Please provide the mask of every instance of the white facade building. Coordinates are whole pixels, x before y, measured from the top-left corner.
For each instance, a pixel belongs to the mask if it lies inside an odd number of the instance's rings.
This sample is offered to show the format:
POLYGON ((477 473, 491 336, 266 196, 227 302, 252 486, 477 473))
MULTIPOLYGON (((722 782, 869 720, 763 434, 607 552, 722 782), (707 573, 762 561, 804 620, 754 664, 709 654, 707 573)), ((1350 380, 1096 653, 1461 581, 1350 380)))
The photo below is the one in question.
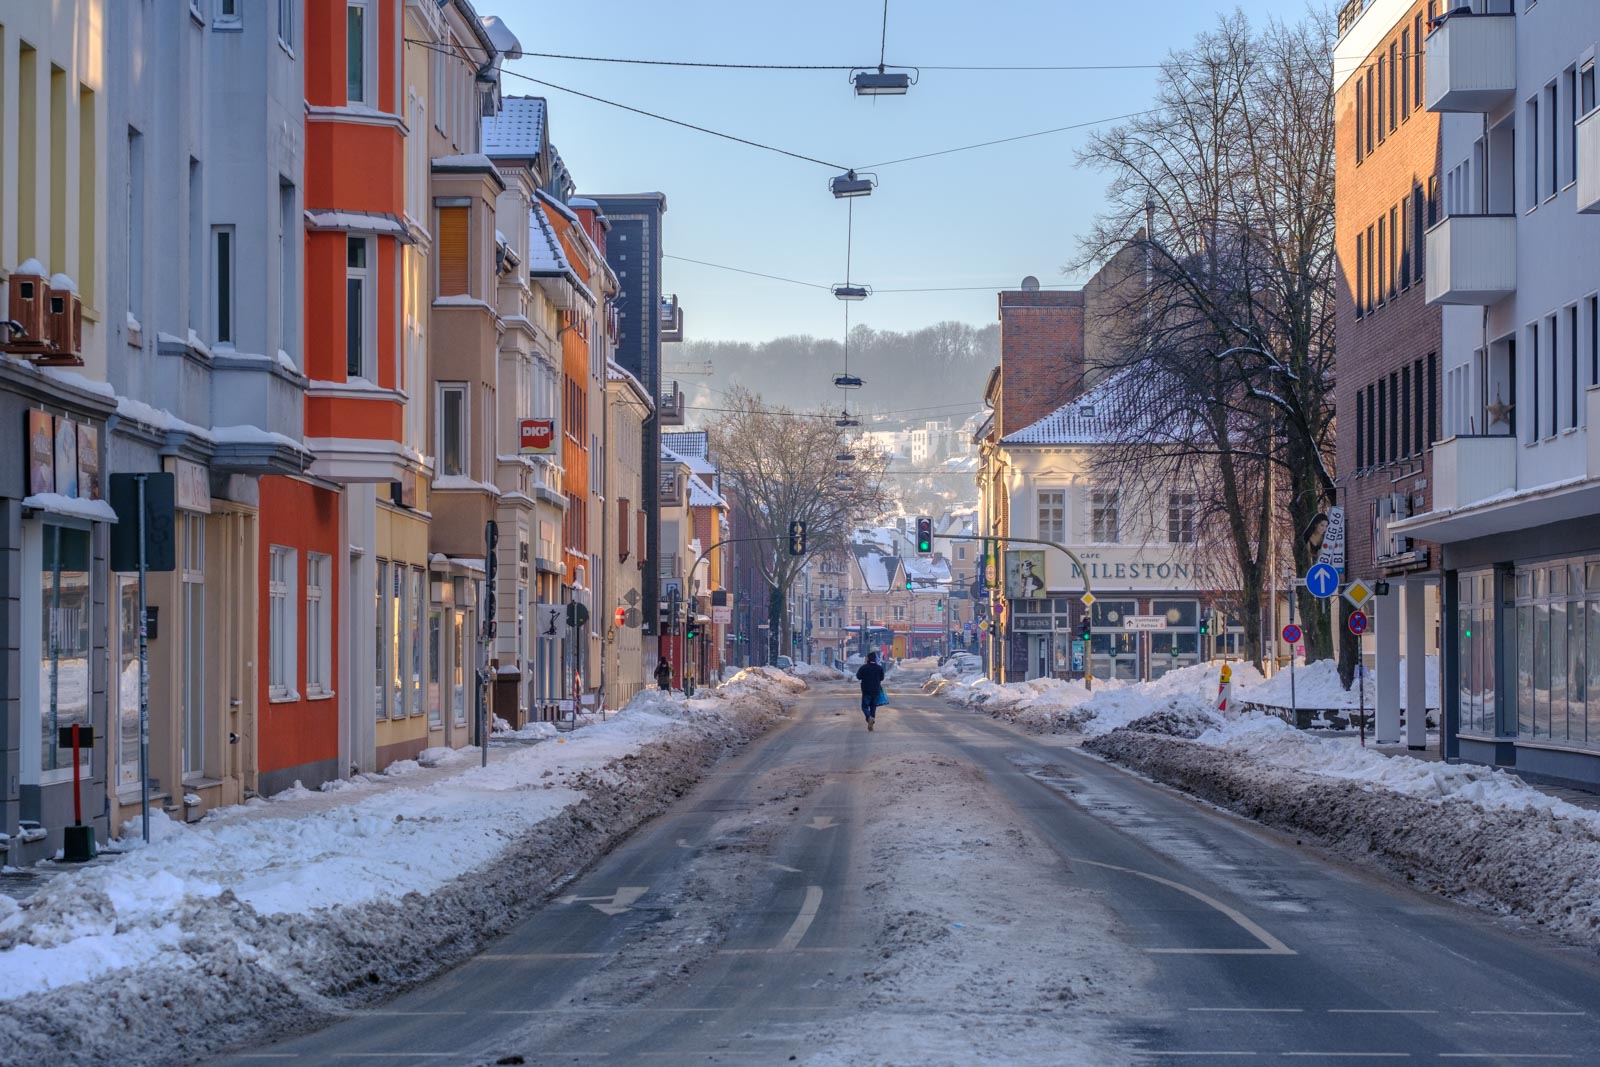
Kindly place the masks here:
POLYGON ((1434 510, 1392 525, 1390 533, 1441 542, 1445 569, 1445 753, 1586 782, 1600 781, 1600 534, 1592 519, 1600 510, 1600 242, 1600 115, 1596 111, 1595 51, 1600 42, 1600 5, 1552 0, 1473 0, 1469 8, 1437 21, 1427 38, 1426 105, 1442 114, 1442 218, 1427 234, 1427 299, 1445 306, 1442 366, 1444 440, 1436 445, 1434 510))

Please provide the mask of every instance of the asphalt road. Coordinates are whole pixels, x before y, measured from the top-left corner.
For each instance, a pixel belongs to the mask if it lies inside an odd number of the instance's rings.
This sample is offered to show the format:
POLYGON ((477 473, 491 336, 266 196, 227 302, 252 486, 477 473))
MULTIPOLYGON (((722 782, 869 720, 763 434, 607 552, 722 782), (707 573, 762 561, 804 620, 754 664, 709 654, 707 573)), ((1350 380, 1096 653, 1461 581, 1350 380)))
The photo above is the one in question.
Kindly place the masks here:
MULTIPOLYGON (((478 957, 382 1006, 318 1031, 217 1059, 217 1063, 852 1063, 1199 1063, 1421 1061, 1435 1063, 1600 1063, 1600 968, 1593 955, 1326 858, 1286 836, 1248 823, 1094 760, 1059 738, 1037 738, 891 683, 892 704, 868 734, 845 688, 824 687, 797 701, 792 718, 730 762, 478 957), (863 997, 863 980, 886 956, 883 902, 897 893, 874 872, 896 830, 881 802, 886 758, 912 768, 921 759, 962 775, 1050 858, 1039 908, 1089 901, 1079 922, 1037 924, 1037 944, 1100 939, 1137 963, 1103 992, 1054 1012, 1020 997, 1014 1019, 972 998, 973 1030, 961 1023, 930 1047, 918 1016, 958 1017, 967 998, 863 997), (1100 1043, 1094 1055, 1069 1042, 1087 1033, 1100 1043), (1038 1052, 1055 1035, 1062 1043, 1055 1057, 1038 1052)), ((940 867, 945 893, 988 900, 1008 870, 940 867)), ((938 946, 925 965, 959 967, 982 946, 961 941, 963 923, 936 918, 938 946)), ((1029 983, 1031 972, 1019 962, 1012 977, 991 980, 1029 983)))

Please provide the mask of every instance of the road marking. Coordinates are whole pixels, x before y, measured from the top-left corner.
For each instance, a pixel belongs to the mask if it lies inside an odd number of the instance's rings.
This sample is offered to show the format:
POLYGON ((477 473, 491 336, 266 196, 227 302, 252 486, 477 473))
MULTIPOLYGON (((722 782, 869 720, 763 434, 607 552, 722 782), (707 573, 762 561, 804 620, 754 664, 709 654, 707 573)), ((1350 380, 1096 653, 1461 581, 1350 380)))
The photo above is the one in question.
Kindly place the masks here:
POLYGON ((1292 1051, 1279 1053, 1286 1057, 1327 1057, 1350 1058, 1410 1058, 1411 1052, 1372 1052, 1350 1051, 1292 1051))
POLYGON ((1189 1007, 1189 1012, 1240 1013, 1301 1013, 1305 1009, 1297 1008, 1269 1007, 1255 1008, 1251 1007, 1189 1007))
POLYGON ((1330 1014, 1389 1014, 1400 1015, 1423 1014, 1438 1014, 1438 1010, 1432 1009, 1327 1009, 1330 1014))
POLYGON ((1468 1014, 1482 1015, 1536 1016, 1577 1017, 1585 1016, 1588 1012, 1580 1011, 1553 1011, 1531 1010, 1524 1011, 1512 1010, 1473 1010, 1468 1014))
POLYGON ((428 1052, 337 1052, 331 1054, 337 1058, 371 1058, 394 1059, 429 1058, 456 1058, 460 1053, 428 1052))
POLYGON ((283 1059, 298 1058, 299 1053, 236 1053, 233 1058, 242 1059, 283 1059))
POLYGON ((1233 1057, 1254 1056, 1258 1054, 1253 1051, 1221 1050, 1139 1050, 1132 1050, 1135 1055, 1145 1056, 1178 1057, 1189 1056, 1212 1057, 1233 1057))
POLYGON ((568 895, 558 898, 557 902, 562 904, 587 903, 607 916, 614 916, 630 910, 631 905, 648 891, 648 886, 622 886, 611 896, 596 896, 582 897, 574 895, 568 895))
POLYGON ((532 961, 550 960, 554 961, 609 958, 614 953, 590 952, 546 952, 544 953, 483 953, 465 962, 477 960, 509 960, 532 961))
POLYGON ((801 869, 773 861, 769 861, 769 865, 773 868, 791 873, 802 873, 801 869))
POLYGON ((1225 915, 1263 944, 1264 948, 1258 949, 1151 948, 1144 949, 1147 953, 1160 954, 1228 955, 1297 955, 1297 953, 1239 911, 1189 886, 1148 873, 1114 865, 1085 859, 1073 859, 1068 862, 1078 862, 1143 878, 1174 889, 1202 902, 1225 915))
POLYGON ((1575 1058, 1570 1054, 1509 1053, 1439 1053, 1440 1058, 1465 1059, 1527 1059, 1550 1060, 1567 1060, 1575 1058))
POLYGON ((833 817, 827 816, 818 816, 812 818, 808 824, 809 828, 816 830, 823 830, 831 828, 836 825, 836 821, 833 817))
POLYGON ((800 911, 793 923, 778 945, 778 950, 786 952, 795 949, 808 931, 816 916, 823 896, 822 887, 813 885, 807 887, 805 897, 800 911))
POLYGON ((468 1014, 463 1010, 426 1011, 422 1010, 416 1011, 383 1010, 374 1009, 370 1010, 356 1010, 348 1013, 357 1016, 383 1016, 404 1017, 445 1016, 458 1016, 468 1014))

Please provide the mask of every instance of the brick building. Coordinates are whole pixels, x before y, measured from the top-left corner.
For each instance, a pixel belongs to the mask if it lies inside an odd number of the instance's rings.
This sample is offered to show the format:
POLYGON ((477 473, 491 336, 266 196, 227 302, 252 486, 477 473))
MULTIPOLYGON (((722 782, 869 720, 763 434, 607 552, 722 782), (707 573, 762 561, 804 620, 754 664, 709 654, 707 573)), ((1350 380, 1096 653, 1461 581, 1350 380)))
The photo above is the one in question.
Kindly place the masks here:
POLYGON ((1339 266, 1336 314, 1339 502, 1345 510, 1347 534, 1346 577, 1389 580, 1392 592, 1372 605, 1373 626, 1364 640, 1364 659, 1375 661, 1380 720, 1397 723, 1399 703, 1423 704, 1425 672, 1410 672, 1412 693, 1399 693, 1400 649, 1418 658, 1438 652, 1439 570, 1437 546, 1390 534, 1389 524, 1432 508, 1433 444, 1438 436, 1441 310, 1424 299, 1425 231, 1438 217, 1440 117, 1424 109, 1424 43, 1433 0, 1357 0, 1344 6, 1335 57, 1336 246, 1339 266))

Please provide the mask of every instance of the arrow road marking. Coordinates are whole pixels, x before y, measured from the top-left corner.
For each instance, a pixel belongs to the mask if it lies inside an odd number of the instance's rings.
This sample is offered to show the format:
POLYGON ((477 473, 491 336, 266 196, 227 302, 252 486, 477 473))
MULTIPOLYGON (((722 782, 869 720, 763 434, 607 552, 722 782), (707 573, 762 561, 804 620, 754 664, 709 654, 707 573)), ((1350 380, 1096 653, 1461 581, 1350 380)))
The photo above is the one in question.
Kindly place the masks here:
POLYGON ((607 916, 613 916, 630 910, 631 905, 647 892, 648 886, 625 886, 619 888, 614 895, 606 896, 594 896, 584 897, 569 895, 558 898, 558 904, 586 903, 607 916))
POLYGON ((825 816, 818 816, 812 818, 808 824, 809 828, 816 830, 823 830, 831 828, 836 825, 836 821, 833 817, 825 816))
POLYGON ((1152 874, 1110 864, 1078 858, 1071 861, 1140 877, 1168 887, 1198 900, 1226 916, 1262 943, 1264 947, 1255 949, 1155 948, 1149 948, 1144 951, 1155 954, 1230 955, 1297 955, 1297 953, 1238 910, 1190 887, 1152 874))
POLYGON ((795 949, 808 931, 818 912, 824 892, 820 886, 808 886, 800 912, 778 946, 778 951, 791 951, 795 949))

